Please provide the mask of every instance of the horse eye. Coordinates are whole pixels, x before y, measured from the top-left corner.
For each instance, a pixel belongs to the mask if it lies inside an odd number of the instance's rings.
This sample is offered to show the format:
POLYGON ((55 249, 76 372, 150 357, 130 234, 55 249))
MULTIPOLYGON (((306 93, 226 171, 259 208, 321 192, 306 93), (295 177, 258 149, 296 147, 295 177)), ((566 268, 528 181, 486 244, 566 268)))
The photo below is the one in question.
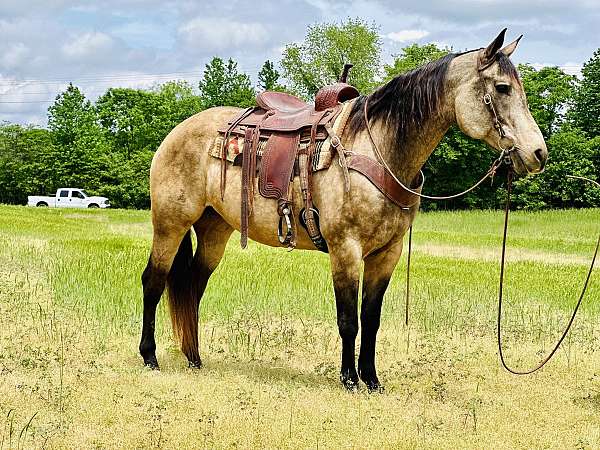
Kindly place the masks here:
POLYGON ((496 86, 495 84, 496 91, 501 94, 507 94, 507 96, 510 92, 510 85, 508 84, 497 84, 496 86))

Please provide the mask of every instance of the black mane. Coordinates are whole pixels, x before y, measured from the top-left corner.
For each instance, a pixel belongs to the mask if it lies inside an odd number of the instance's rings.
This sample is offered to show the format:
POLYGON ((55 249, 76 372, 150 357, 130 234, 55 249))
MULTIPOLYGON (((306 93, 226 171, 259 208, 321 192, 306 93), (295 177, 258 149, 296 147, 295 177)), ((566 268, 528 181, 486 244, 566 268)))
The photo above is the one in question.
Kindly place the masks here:
MULTIPOLYGON (((481 49, 460 53, 450 53, 439 59, 394 78, 369 95, 359 97, 355 102, 351 111, 349 125, 357 132, 365 127, 364 112, 364 103, 368 97, 368 114, 370 123, 381 120, 395 129, 395 139, 397 143, 404 142, 410 130, 437 114, 443 102, 446 75, 449 65, 455 57, 481 49)), ((507 56, 500 52, 496 56, 500 71, 518 79, 518 74, 513 64, 507 56)))

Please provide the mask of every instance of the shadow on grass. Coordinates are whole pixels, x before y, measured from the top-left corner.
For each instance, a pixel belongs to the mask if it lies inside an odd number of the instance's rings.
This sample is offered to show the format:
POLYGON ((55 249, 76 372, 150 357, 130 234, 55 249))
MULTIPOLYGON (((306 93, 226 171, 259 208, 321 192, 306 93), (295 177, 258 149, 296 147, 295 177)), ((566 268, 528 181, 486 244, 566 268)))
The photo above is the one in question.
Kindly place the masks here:
MULTIPOLYGON (((222 359, 214 355, 207 355, 202 357, 203 366, 199 369, 188 368, 185 358, 178 350, 170 349, 158 355, 162 374, 180 374, 185 373, 192 377, 204 378, 208 381, 218 378, 232 378, 239 377, 258 384, 276 384, 282 387, 288 387, 292 384, 313 388, 330 388, 336 390, 341 388, 337 376, 337 369, 326 364, 319 365, 320 360, 315 359, 314 366, 318 368, 322 366, 328 367, 320 373, 308 365, 304 368, 293 367, 293 362, 279 359, 275 362, 257 359, 238 359, 226 356, 222 359)), ((124 358, 122 364, 127 365, 135 364, 139 367, 143 366, 141 358, 124 358)), ((247 381, 239 381, 244 384, 247 381)))

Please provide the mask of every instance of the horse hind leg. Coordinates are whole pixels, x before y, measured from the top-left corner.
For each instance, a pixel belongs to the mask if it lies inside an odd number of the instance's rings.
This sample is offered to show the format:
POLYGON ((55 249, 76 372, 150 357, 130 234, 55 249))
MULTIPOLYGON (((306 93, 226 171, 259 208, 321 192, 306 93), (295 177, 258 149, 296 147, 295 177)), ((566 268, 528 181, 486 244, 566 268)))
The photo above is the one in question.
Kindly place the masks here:
POLYGON ((142 275, 143 299, 143 320, 141 341, 139 346, 139 350, 146 366, 155 369, 159 368, 156 356, 155 327, 156 309, 164 290, 173 259, 178 251, 182 237, 186 230, 179 230, 179 232, 172 232, 166 233, 159 231, 155 231, 153 241, 152 250, 146 267, 142 275))
POLYGON ((194 228, 198 242, 196 251, 193 257, 191 239, 189 232, 184 239, 175 258, 167 279, 171 317, 175 336, 181 344, 181 349, 187 358, 190 367, 200 368, 202 363, 199 352, 198 329, 199 316, 198 312, 201 299, 211 275, 218 265, 224 253, 226 244, 233 230, 212 208, 207 208, 199 220, 194 224, 194 228))

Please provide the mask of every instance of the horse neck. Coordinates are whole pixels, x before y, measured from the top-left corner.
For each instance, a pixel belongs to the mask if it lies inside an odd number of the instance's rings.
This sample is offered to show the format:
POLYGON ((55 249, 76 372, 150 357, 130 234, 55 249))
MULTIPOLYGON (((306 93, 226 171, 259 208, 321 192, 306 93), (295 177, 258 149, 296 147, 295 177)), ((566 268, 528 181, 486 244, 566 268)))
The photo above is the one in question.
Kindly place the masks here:
MULTIPOLYGON (((385 144, 380 147, 381 153, 395 175, 401 180, 408 183, 414 179, 450 127, 455 121, 451 99, 447 98, 438 113, 421 123, 415 125, 402 142, 395 142, 391 139, 386 139, 385 144)), ((382 123, 379 128, 383 136, 393 136, 394 130, 382 123)))

